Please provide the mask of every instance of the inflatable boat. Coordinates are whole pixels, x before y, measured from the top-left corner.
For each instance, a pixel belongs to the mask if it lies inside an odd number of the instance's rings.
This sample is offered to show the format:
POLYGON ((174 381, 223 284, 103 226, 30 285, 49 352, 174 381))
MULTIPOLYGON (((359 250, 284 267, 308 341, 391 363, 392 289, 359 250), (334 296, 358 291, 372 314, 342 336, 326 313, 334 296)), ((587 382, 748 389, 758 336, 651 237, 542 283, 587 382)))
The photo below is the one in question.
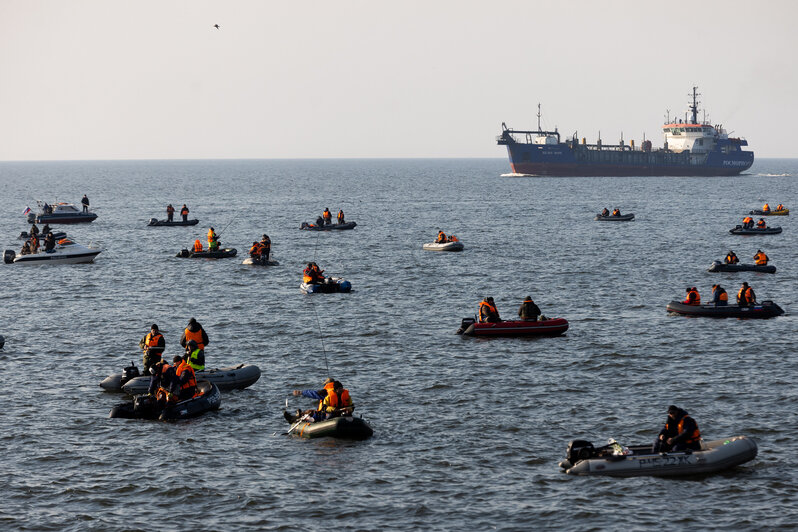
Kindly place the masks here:
POLYGON ((537 321, 503 321, 496 323, 479 323, 473 318, 464 318, 457 333, 467 336, 485 336, 489 337, 500 336, 556 336, 562 334, 567 331, 569 324, 564 318, 556 318, 537 321))
POLYGON ((733 229, 729 230, 730 234, 741 235, 761 235, 778 234, 782 232, 782 227, 750 228, 744 228, 740 225, 738 225, 733 229))
POLYGON ((77 264, 92 263, 94 258, 103 251, 95 248, 89 248, 66 239, 61 239, 53 250, 46 251, 42 248, 36 253, 21 255, 16 255, 15 250, 4 250, 3 261, 8 264, 45 264, 49 265, 62 264, 77 264))
POLYGON ((781 210, 775 210, 767 211, 757 210, 753 210, 749 212, 750 215, 769 216, 784 216, 789 215, 789 209, 783 209, 781 210))
POLYGON ((219 409, 221 402, 221 394, 217 386, 207 381, 200 381, 197 385, 198 395, 192 398, 177 403, 161 411, 156 410, 154 398, 148 395, 141 395, 134 397, 133 401, 120 404, 114 407, 109 414, 109 418, 174 420, 185 419, 199 416, 209 411, 219 409))
POLYGON ((737 305, 733 305, 717 306, 713 304, 695 305, 688 305, 678 301, 672 301, 666 306, 667 311, 672 313, 690 316, 725 318, 764 319, 778 316, 784 313, 783 309, 771 301, 767 301, 748 307, 741 307, 737 305))
POLYGON ((241 263, 244 265, 268 266, 275 266, 279 265, 279 262, 274 260, 264 260, 263 258, 255 259, 252 257, 248 257, 241 263))
POLYGON ((332 437, 342 439, 363 440, 367 439, 373 435, 373 431, 367 422, 360 417, 348 416, 342 416, 323 421, 315 422, 306 422, 302 421, 295 423, 289 431, 290 434, 305 438, 309 438, 332 437))
POLYGON ((347 293, 351 291, 351 283, 343 278, 331 277, 327 277, 323 283, 307 283, 303 282, 300 286, 300 290, 304 293, 308 294, 323 293, 347 293))
MULTIPOLYGON (((260 379, 261 372, 258 366, 247 364, 240 364, 235 366, 209 369, 195 372, 196 380, 206 380, 214 384, 222 391, 228 391, 247 388, 260 379)), ((110 375, 99 384, 103 388, 108 391, 123 391, 131 395, 146 394, 150 381, 150 376, 141 375, 137 367, 131 362, 131 366, 124 368, 123 372, 110 375)))
POLYGON ((457 242, 431 243, 424 243, 421 248, 425 250, 436 251, 446 251, 455 252, 464 250, 464 245, 458 241, 457 242))
POLYGON ((213 251, 209 251, 195 252, 184 249, 177 253, 176 257, 185 258, 205 258, 214 259, 235 257, 238 251, 234 248, 226 248, 213 251))
POLYGON ((583 440, 575 440, 569 443, 567 451, 567 458, 558 464, 566 473, 573 475, 597 475, 621 477, 644 476, 683 476, 707 474, 729 469, 754 459, 758 451, 756 443, 751 439, 744 436, 736 436, 725 439, 701 442, 701 450, 678 452, 668 452, 652 453, 652 444, 631 446, 626 449, 615 443, 601 448, 594 448, 591 443, 583 440))
POLYGON ((182 221, 182 219, 178 221, 159 220, 155 218, 151 218, 147 225, 150 226, 165 226, 169 227, 178 226, 191 226, 195 225, 199 223, 199 219, 191 219, 186 221, 182 221))
POLYGON ((597 221, 630 221, 634 220, 635 216, 632 212, 624 215, 618 216, 614 216, 610 215, 606 216, 602 216, 601 214, 597 214, 594 220, 597 221))
POLYGON ((776 273, 776 267, 771 265, 740 264, 726 264, 716 259, 706 271, 713 272, 728 272, 751 271, 763 273, 776 273))
POLYGON ((356 222, 348 222, 341 224, 333 224, 321 225, 311 224, 303 221, 300 227, 301 230, 318 231, 345 230, 349 230, 353 229, 357 226, 356 222))

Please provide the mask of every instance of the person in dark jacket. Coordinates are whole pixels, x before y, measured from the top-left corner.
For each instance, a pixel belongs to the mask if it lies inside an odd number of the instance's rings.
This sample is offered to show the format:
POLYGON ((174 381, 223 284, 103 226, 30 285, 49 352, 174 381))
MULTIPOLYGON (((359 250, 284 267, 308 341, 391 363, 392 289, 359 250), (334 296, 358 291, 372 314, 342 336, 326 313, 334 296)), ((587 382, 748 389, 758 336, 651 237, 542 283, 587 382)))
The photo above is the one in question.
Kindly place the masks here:
POLYGON ((674 405, 670 405, 667 412, 668 416, 666 423, 659 435, 657 440, 654 445, 653 452, 677 452, 689 449, 694 450, 701 450, 701 436, 696 422, 686 411, 674 405))
POLYGON ((160 361, 151 368, 151 380, 148 390, 148 394, 156 396, 157 406, 157 410, 162 410, 169 405, 177 402, 179 397, 180 385, 179 381, 176 376, 174 367, 170 366, 164 361, 160 361))
POLYGON ((45 252, 49 252, 53 250, 54 249, 56 244, 54 236, 52 232, 48 232, 45 237, 44 244, 44 246, 45 252))
POLYGON ((713 285, 712 289, 713 303, 717 306, 724 306, 728 305, 728 295, 726 291, 722 286, 718 285, 713 285))
POLYGON ((85 194, 81 200, 81 203, 83 207, 83 213, 87 213, 90 204, 89 200, 85 194))
POLYGON ((518 314, 521 319, 525 321, 537 321, 538 317, 541 313, 540 309, 534 302, 531 297, 532 296, 527 296, 521 305, 519 309, 518 314))
POLYGON ((204 349, 209 343, 208 336, 201 324, 198 323, 195 318, 192 317, 189 321, 180 339, 180 345, 185 348, 187 345, 189 340, 195 340, 199 348, 204 350, 204 349))
POLYGON ((163 336, 160 332, 157 324, 152 324, 150 331, 140 340, 139 345, 143 352, 143 359, 144 373, 148 375, 150 368, 162 360, 162 355, 165 349, 165 340, 163 336))
MULTIPOLYGON (((38 228, 35 223, 32 223, 31 227, 28 233, 30 235, 39 235, 40 233, 39 229, 38 228)), ((42 234, 45 234, 46 236, 46 232, 42 234)))
POLYGON ((260 242, 261 246, 261 255, 264 261, 269 261, 270 251, 271 245, 271 241, 268 235, 263 234, 260 242))

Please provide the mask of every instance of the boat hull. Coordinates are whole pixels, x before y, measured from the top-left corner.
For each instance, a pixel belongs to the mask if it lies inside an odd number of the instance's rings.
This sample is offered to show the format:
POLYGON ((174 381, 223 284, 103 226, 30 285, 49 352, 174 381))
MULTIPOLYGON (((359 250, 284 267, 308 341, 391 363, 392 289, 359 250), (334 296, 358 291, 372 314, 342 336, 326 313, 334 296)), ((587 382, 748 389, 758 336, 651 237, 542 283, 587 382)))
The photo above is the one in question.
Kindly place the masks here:
POLYGON ((774 317, 784 314, 783 309, 771 301, 764 301, 763 303, 748 307, 741 307, 737 305, 715 306, 714 304, 702 305, 688 305, 678 301, 671 301, 666 308, 668 312, 682 315, 691 316, 721 318, 760 319, 765 319, 774 317))
POLYGON ((772 265, 739 264, 726 264, 719 261, 714 261, 707 271, 712 272, 728 272, 751 271, 762 273, 776 273, 776 267, 772 265))
POLYGON ((778 211, 771 211, 753 210, 749 212, 750 215, 765 216, 785 216, 789 215, 789 209, 783 209, 778 211))
POLYGON ((257 260, 251 257, 249 257, 243 260, 242 263, 243 265, 266 266, 275 266, 279 265, 279 261, 269 260, 257 260))
POLYGON ((176 257, 183 258, 201 258, 212 259, 231 258, 236 256, 237 252, 236 248, 226 248, 217 251, 213 251, 191 252, 185 249, 177 253, 176 257))
POLYGON ((444 243, 424 243, 421 249, 432 251, 443 251, 454 252, 463 251, 464 245, 460 242, 446 242, 444 243))
POLYGON ((333 224, 318 226, 314 224, 310 224, 303 222, 300 228, 301 230, 316 231, 350 230, 353 229, 357 226, 357 222, 349 222, 342 224, 333 224))
POLYGON ((199 381, 197 387, 201 395, 179 402, 175 405, 160 412, 148 409, 135 409, 135 401, 120 404, 114 407, 109 414, 109 418, 175 420, 193 418, 219 408, 221 403, 221 393, 217 386, 207 381, 199 381))
POLYGON ((300 286, 300 290, 304 293, 308 294, 325 293, 347 293, 351 291, 351 283, 341 278, 330 277, 325 280, 329 282, 316 284, 306 283, 303 282, 300 286))
POLYGON ((759 228, 744 228, 739 225, 729 231, 730 234, 741 235, 764 235, 779 234, 783 231, 781 227, 768 227, 763 229, 759 228))
POLYGON ((326 437, 331 437, 340 439, 363 440, 370 438, 373 434, 373 430, 366 421, 359 417, 347 416, 343 416, 323 421, 310 423, 306 422, 301 423, 292 430, 291 434, 307 439, 326 437))
POLYGON ((632 221, 635 217, 634 213, 627 213, 629 214, 618 216, 603 216, 599 214, 593 219, 596 221, 632 221))
POLYGON ((544 336, 556 336, 565 333, 569 327, 568 321, 562 318, 557 318, 538 321, 504 321, 496 323, 478 323, 469 318, 466 319, 458 332, 464 336, 497 337, 502 336, 509 337, 516 336, 521 337, 544 336), (472 323, 466 324, 469 319, 472 323))
POLYGON ((159 220, 152 218, 146 225, 156 227, 170 227, 189 226, 193 226, 199 223, 199 219, 194 219, 188 220, 184 222, 182 220, 176 221, 159 220))

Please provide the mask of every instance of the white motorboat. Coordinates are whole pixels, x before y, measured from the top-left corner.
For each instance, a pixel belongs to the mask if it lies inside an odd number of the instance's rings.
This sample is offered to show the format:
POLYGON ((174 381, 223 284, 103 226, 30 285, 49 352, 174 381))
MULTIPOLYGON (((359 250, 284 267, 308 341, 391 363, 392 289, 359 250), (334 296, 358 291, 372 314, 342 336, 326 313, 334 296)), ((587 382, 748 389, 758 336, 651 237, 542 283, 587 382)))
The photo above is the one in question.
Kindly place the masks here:
POLYGON ((426 250, 437 251, 461 251, 464 249, 464 245, 458 241, 446 241, 448 242, 436 243, 423 243, 422 249, 426 250))
POLYGON ((90 248, 76 243, 65 238, 58 241, 55 248, 49 252, 45 251, 41 248, 37 253, 26 254, 17 256, 13 250, 5 250, 4 255, 4 262, 8 264, 14 263, 21 264, 70 264, 91 263, 94 259, 103 250, 95 248, 90 248))
POLYGON ((626 448, 614 442, 602 448, 594 448, 590 442, 579 440, 572 441, 569 445, 566 459, 560 462, 560 467, 567 473, 573 475, 597 475, 621 477, 642 476, 686 476, 713 473, 731 468, 754 459, 758 451, 756 443, 751 439, 744 436, 736 436, 712 441, 701 441, 701 450, 674 452, 653 452, 651 445, 633 446, 626 448))
POLYGON ((37 201, 39 208, 39 212, 35 213, 31 211, 27 213, 27 219, 29 223, 37 222, 37 223, 60 224, 67 224, 93 222, 97 217, 97 214, 89 211, 85 212, 80 208, 71 203, 59 202, 49 206, 46 202, 37 201))

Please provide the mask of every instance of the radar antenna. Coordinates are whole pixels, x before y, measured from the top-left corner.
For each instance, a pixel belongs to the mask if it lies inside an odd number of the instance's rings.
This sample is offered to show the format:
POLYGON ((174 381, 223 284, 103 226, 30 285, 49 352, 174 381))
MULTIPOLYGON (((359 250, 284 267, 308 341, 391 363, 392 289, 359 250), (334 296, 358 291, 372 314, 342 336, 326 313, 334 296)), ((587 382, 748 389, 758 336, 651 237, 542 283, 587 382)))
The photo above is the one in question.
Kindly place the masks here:
POLYGON ((692 119, 691 123, 695 124, 697 123, 698 107, 698 98, 701 94, 696 92, 698 87, 694 86, 692 89, 692 104, 688 107, 691 113, 692 119))

